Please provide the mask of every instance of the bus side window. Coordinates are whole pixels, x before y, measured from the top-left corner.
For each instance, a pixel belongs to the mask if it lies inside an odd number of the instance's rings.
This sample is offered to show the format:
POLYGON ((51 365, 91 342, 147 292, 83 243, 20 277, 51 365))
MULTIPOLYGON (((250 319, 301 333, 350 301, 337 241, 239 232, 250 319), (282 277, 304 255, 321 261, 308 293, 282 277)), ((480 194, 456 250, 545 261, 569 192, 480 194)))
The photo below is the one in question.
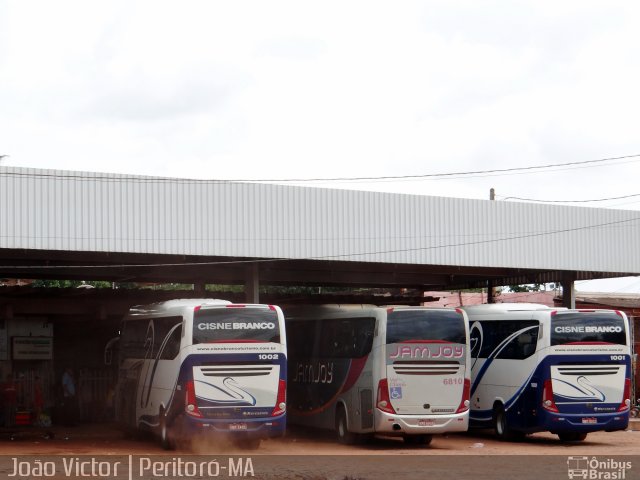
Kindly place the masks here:
POLYGON ((160 359, 170 360, 174 359, 178 355, 180 351, 180 346, 182 335, 182 325, 173 331, 168 339, 166 344, 160 355, 160 359))
MULTIPOLYGON (((537 327, 524 332, 511 339, 497 357, 501 359, 509 359, 522 360, 531 356, 535 352, 537 341, 537 327)), ((523 322, 507 322, 501 322, 501 337, 506 338, 524 327, 532 327, 534 325, 523 322)))
POLYGON ((138 320, 126 322, 122 330, 121 353, 123 358, 144 358, 145 354, 145 345, 147 326, 147 321, 136 321, 138 320))
POLYGON ((362 357, 370 353, 372 349, 375 327, 375 318, 367 318, 358 323, 358 330, 356 333, 356 337, 357 341, 355 349, 355 357, 362 357))
POLYGON ((534 331, 521 334, 518 338, 518 349, 520 354, 519 358, 524 359, 529 357, 535 353, 536 347, 537 335, 534 335, 534 331))

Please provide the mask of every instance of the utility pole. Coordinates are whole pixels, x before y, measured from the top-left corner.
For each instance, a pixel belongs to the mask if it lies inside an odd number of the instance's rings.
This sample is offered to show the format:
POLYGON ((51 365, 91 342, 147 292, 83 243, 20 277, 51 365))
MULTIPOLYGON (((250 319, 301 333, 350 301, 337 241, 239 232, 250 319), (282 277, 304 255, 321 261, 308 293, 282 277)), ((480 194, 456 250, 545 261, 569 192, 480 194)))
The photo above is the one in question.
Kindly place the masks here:
MULTIPOLYGON (((495 298, 498 293, 498 289, 494 285, 493 280, 489 279, 487 283, 487 303, 491 304, 495 302, 495 298)), ((489 198, 491 201, 495 201, 495 189, 492 187, 489 194, 489 198)))

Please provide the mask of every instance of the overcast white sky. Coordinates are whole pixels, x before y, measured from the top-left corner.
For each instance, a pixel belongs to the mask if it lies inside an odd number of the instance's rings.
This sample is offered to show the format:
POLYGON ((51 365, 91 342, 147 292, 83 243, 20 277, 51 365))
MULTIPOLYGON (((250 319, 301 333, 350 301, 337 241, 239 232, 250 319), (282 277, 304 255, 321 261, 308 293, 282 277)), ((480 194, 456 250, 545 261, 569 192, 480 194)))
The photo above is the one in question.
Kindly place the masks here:
MULTIPOLYGON (((159 1, 59 1, 0 0, 0 154, 8 154, 2 165, 201 178, 240 179, 311 178, 408 175, 509 168, 583 161, 640 154, 640 1, 435 1, 403 2, 159 1)), ((585 200, 640 194, 640 156, 622 161, 533 173, 432 180, 365 183, 315 183, 322 186, 486 199, 494 186, 499 200, 515 197, 549 200, 585 200)), ((640 209, 640 196, 620 200, 585 204, 596 207, 640 209)))

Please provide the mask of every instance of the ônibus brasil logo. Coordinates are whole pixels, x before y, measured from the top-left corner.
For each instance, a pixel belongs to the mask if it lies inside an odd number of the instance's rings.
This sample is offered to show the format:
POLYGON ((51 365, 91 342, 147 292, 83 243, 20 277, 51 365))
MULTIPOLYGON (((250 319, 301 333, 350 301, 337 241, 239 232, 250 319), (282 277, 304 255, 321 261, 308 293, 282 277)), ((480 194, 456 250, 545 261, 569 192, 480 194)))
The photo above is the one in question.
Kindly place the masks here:
POLYGON ((627 471, 632 469, 632 462, 628 461, 609 458, 605 459, 600 459, 596 457, 580 456, 569 456, 567 460, 568 474, 569 479, 579 478, 587 480, 627 480, 627 471))

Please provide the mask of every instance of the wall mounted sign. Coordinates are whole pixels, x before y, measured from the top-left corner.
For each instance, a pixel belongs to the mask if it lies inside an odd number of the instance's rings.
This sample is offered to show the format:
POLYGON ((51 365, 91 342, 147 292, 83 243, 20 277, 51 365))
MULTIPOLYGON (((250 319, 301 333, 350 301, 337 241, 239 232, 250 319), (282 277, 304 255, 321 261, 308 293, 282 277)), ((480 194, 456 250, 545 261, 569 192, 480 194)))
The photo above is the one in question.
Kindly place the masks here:
POLYGON ((15 360, 51 360, 53 357, 53 337, 12 337, 12 358, 15 360))

